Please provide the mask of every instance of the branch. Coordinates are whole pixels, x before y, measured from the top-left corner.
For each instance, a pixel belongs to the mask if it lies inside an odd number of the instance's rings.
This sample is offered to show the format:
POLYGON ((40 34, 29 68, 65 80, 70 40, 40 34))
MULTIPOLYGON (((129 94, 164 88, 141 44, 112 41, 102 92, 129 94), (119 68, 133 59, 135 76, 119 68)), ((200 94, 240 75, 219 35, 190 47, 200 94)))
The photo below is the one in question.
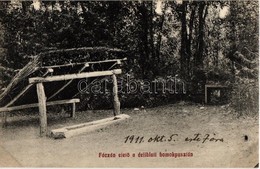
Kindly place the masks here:
POLYGON ((247 47, 244 47, 248 52, 256 56, 258 56, 258 54, 249 50, 247 47))

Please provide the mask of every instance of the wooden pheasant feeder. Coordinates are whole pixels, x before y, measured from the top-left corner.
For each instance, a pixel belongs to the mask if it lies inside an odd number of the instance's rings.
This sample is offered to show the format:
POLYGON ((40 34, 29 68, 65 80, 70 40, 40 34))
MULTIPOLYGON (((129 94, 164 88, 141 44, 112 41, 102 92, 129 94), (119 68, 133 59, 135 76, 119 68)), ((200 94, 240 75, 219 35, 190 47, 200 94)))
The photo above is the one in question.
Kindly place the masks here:
MULTIPOLYGON (((126 60, 126 58, 117 58, 84 62, 68 63, 52 65, 43 65, 44 56, 54 54, 59 52, 84 51, 90 52, 97 51, 101 53, 104 52, 121 52, 123 50, 100 47, 94 48, 84 48, 68 49, 57 51, 50 51, 37 56, 21 70, 18 73, 0 96, 0 101, 1 105, 0 111, 3 115, 2 121, 4 126, 6 125, 7 117, 7 112, 34 107, 39 107, 40 131, 40 136, 46 136, 48 132, 47 123, 47 106, 62 104, 71 104, 72 108, 71 117, 75 118, 76 104, 80 102, 80 98, 77 98, 79 91, 69 87, 73 84, 77 84, 77 80, 89 78, 96 78, 104 76, 110 76, 113 81, 113 89, 114 117, 94 122, 86 123, 68 127, 52 131, 52 135, 59 137, 57 133, 63 132, 63 137, 68 137, 76 133, 89 130, 128 118, 128 115, 120 115, 120 104, 118 96, 117 76, 123 72, 120 68, 122 61, 126 60), (24 104, 24 100, 33 100, 34 95, 38 95, 33 102, 24 104), (65 96, 70 99, 57 100, 65 96), (85 127, 91 127, 88 129, 85 127), (31 93, 36 92, 36 94, 31 93), (69 88, 69 90, 65 90, 69 88)), ((95 57, 95 55, 91 57, 95 57)))

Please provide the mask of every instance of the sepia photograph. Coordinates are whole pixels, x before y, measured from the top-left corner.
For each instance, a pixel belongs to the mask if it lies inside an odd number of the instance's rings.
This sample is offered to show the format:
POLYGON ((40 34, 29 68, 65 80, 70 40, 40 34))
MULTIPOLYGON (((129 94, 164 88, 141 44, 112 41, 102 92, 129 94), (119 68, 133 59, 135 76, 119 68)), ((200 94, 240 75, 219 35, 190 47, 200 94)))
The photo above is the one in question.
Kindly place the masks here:
POLYGON ((0 168, 5 167, 106 168, 259 168, 259 12, 259 0, 101 0, 0 0, 0 168))

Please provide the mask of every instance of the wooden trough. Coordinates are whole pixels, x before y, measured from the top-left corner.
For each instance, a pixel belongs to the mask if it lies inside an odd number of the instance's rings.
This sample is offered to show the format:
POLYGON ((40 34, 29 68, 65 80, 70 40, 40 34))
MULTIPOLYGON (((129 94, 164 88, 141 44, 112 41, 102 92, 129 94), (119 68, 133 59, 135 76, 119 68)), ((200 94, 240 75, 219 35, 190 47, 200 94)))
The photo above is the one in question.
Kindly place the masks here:
POLYGON ((129 118, 130 116, 125 114, 121 114, 114 117, 107 118, 100 120, 84 123, 79 124, 71 126, 61 128, 57 129, 51 130, 51 137, 55 138, 56 139, 67 138, 84 133, 93 131, 104 127, 121 121, 129 118))

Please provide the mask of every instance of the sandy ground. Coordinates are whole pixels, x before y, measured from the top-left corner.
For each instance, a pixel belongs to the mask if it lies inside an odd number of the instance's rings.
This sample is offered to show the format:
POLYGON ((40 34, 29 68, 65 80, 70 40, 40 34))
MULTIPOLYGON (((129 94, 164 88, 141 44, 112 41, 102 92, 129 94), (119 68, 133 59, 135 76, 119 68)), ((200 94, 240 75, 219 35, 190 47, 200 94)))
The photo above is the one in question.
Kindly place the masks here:
MULTIPOLYGON (((122 113, 130 115, 131 118, 119 123, 113 124, 102 129, 65 139, 39 138, 38 115, 29 115, 9 117, 7 128, 0 130, 0 167, 8 166, 39 167, 248 167, 253 168, 258 162, 258 117, 242 117, 238 118, 233 115, 232 111, 218 106, 208 106, 202 109, 197 105, 174 104, 166 106, 137 111, 123 108, 122 113), (193 157, 159 157, 160 153, 184 153, 188 152, 193 154, 193 157), (157 157, 138 157, 139 152, 147 152, 156 153, 157 157), (115 153, 116 157, 100 158, 98 153, 115 153), (125 143, 126 137, 134 135, 134 140, 131 144, 129 140, 125 143), (131 157, 118 157, 119 153, 129 153, 131 157), (202 142, 208 133, 210 138, 215 138, 213 142, 207 139, 204 143, 202 142), (138 136, 143 138, 142 143, 134 143, 138 136), (199 141, 194 141, 195 134, 199 134, 199 141), (153 139, 157 136, 165 136, 161 139, 153 139), (184 141, 187 137, 194 140, 190 141, 184 141), (132 157, 133 153, 137 156, 132 157)), ((68 125, 91 121, 112 116, 112 110, 102 111, 95 111, 77 112, 77 118, 73 120, 65 113, 48 113, 48 120, 49 130, 54 129, 68 125)))

